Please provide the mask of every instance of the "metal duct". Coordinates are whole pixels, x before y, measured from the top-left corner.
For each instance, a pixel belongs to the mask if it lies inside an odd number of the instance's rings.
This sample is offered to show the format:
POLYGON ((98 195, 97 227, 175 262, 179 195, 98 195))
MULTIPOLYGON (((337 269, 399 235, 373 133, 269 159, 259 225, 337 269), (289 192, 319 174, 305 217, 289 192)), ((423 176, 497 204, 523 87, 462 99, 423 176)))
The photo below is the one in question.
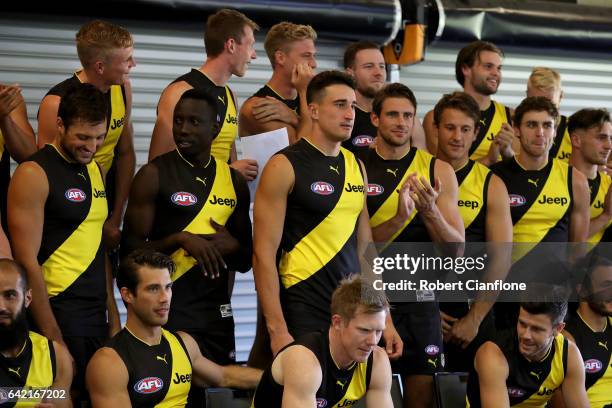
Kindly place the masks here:
POLYGON ((468 42, 479 39, 490 41, 500 45, 585 51, 608 52, 612 44, 612 9, 556 2, 508 0, 429 0, 426 7, 428 26, 428 37, 430 41, 468 42))
POLYGON ((239 1, 179 0, 92 0, 82 3, 58 0, 51 2, 42 2, 33 7, 31 3, 4 1, 0 3, 0 11, 5 11, 30 14, 85 16, 107 18, 150 20, 172 23, 189 23, 205 21, 206 17, 219 9, 226 7, 240 10, 263 27, 268 27, 281 21, 288 21, 304 24, 311 24, 323 38, 350 40, 360 40, 365 39, 385 44, 395 38, 400 27, 401 15, 400 0, 248 0, 239 1))

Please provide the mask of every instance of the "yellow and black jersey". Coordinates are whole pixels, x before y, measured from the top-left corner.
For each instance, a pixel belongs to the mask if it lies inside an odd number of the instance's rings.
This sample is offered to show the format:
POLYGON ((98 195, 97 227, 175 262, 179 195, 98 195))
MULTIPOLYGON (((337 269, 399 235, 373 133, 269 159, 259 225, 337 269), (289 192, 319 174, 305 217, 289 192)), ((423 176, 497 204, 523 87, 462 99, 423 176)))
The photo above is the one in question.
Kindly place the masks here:
POLYGON ((47 145, 32 156, 30 160, 36 162, 44 171, 48 180, 49 190, 44 209, 44 220, 41 244, 38 256, 52 309, 64 336, 106 336, 106 293, 105 266, 102 241, 102 229, 108 213, 105 189, 99 165, 93 160, 87 165, 71 162, 66 158, 52 145, 47 145))
MULTIPOLYGON (((115 155, 115 150, 123 130, 125 124, 127 104, 126 99, 125 89, 123 85, 111 85, 110 89, 105 93, 107 99, 109 115, 107 126, 107 132, 102 145, 96 152, 94 158, 106 174, 112 166, 115 155)), ((54 95, 62 98, 65 94, 67 90, 76 85, 82 83, 78 76, 79 70, 73 76, 54 86, 46 95, 54 95)))
POLYGON ((458 191, 458 208, 463 220, 465 228, 465 238, 467 242, 486 242, 486 215, 487 207, 488 187, 490 179, 493 173, 485 166, 470 159, 465 166, 455 172, 459 186, 458 191))
POLYGON ((272 97, 282 102, 293 111, 297 114, 299 114, 300 106, 300 100, 298 95, 293 99, 285 99, 280 95, 272 88, 267 84, 266 84, 256 92, 253 96, 263 98, 268 97, 272 97))
POLYGON ((156 345, 149 345, 132 334, 128 329, 124 328, 109 341, 108 347, 113 348, 123 361, 127 369, 129 376, 127 391, 133 408, 153 407, 164 408, 185 407, 190 389, 193 376, 190 358, 183 342, 179 335, 162 329, 162 334, 160 343, 156 345))
MULTIPOLYGON (((425 177, 433 187, 434 183, 434 172, 435 158, 427 152, 412 147, 405 156, 397 160, 387 160, 381 157, 375 149, 369 149, 358 156, 363 160, 368 178, 368 193, 367 198, 368 212, 370 216, 370 224, 372 229, 394 217, 396 213, 399 199, 399 190, 410 173, 416 173, 420 177, 425 177)), ((416 209, 401 228, 391 237, 390 242, 431 242, 431 239, 421 218, 416 209)))
MULTIPOLYGON (((609 188, 612 184, 612 178, 608 175, 599 171, 594 179, 589 179, 588 182, 590 190, 590 218, 592 219, 597 217, 603 213, 605 198, 609 188)), ((606 226, 606 227, 588 238, 588 242, 595 244, 602 242, 608 242, 612 241, 612 220, 606 226)))
POLYGON ((354 124, 350 138, 347 140, 342 142, 342 146, 356 154, 368 150, 377 134, 377 128, 372 123, 370 118, 371 113, 364 110, 357 106, 355 108, 355 117, 354 124))
POLYGON ((287 198, 286 213, 278 257, 278 269, 285 296, 283 304, 286 319, 290 330, 323 330, 329 326, 331 294, 341 280, 352 274, 360 272, 357 250, 357 222, 364 205, 365 189, 363 176, 357 160, 351 152, 342 148, 336 157, 327 156, 306 139, 300 139, 297 143, 280 151, 289 161, 295 174, 294 186, 287 198))
MULTIPOLYGON (((174 233, 185 231, 195 234, 212 234, 216 232, 211 224, 210 220, 227 227, 228 231, 240 242, 240 251, 224 258, 229 270, 247 271, 251 267, 252 247, 251 227, 248 215, 249 193, 246 184, 228 164, 211 156, 207 165, 203 167, 194 165, 181 156, 177 149, 155 158, 151 164, 158 168, 159 188, 155 203, 155 215, 151 235, 151 240, 161 240, 174 233)), ((168 327, 174 330, 233 331, 233 318, 229 294, 229 278, 227 269, 221 269, 219 278, 213 279, 204 278, 200 266, 195 259, 180 248, 170 255, 177 267, 173 275, 173 300, 168 322, 168 327)))
MULTIPOLYGON (((373 352, 365 363, 355 363, 347 369, 338 368, 330 353, 328 332, 314 332, 301 337, 286 347, 301 345, 312 351, 318 359, 321 369, 322 377, 321 384, 316 393, 317 407, 335 408, 351 406, 365 396, 370 382, 373 363, 373 352)), ((270 366, 263 374, 260 382, 257 387, 251 408, 281 408, 284 386, 279 384, 274 380, 270 366)), ((288 375, 295 375, 295 372, 288 375)))
POLYGON ((172 83, 184 81, 199 91, 205 92, 213 97, 217 103, 217 119, 221 126, 221 130, 212 142, 211 153, 218 159, 224 162, 229 162, 231 150, 233 144, 238 134, 238 121, 237 110, 233 93, 228 86, 218 86, 207 76, 198 69, 192 69, 189 73, 182 75, 172 83))
MULTIPOLYGON (((526 359, 519 350, 517 329, 500 332, 493 341, 503 353, 508 363, 509 373, 506 383, 510 406, 515 407, 535 407, 544 408, 554 392, 563 384, 567 367, 568 341, 560 334, 555 337, 548 353, 542 360, 533 362, 526 359)), ((478 374, 473 367, 469 376, 467 388, 467 407, 477 408, 481 407, 480 392, 478 374)))
POLYGON ((580 351, 584 363, 585 373, 585 383, 590 404, 592 408, 604 408, 612 406, 612 318, 608 317, 605 329, 601 332, 597 332, 590 328, 588 324, 578 314, 569 318, 564 329, 573 336, 576 344, 580 351))
POLYGON ((514 157, 491 167, 492 171, 504 181, 508 190, 513 228, 513 241, 523 243, 556 242, 567 242, 569 237, 569 221, 572 204, 572 168, 565 163, 557 159, 550 160, 546 166, 539 170, 524 170, 514 157))
POLYGON ((477 160, 487 156, 491 143, 496 135, 501 129, 503 123, 507 123, 511 124, 511 117, 509 108, 495 101, 491 101, 490 105, 485 111, 481 111, 481 115, 479 123, 479 131, 477 136, 469 151, 470 159, 477 160))
MULTIPOLYGON (((55 350, 52 341, 34 332, 29 331, 23 348, 16 357, 12 358, 5 357, 0 353, 0 386, 5 387, 25 389, 48 389, 53 383, 56 376, 56 363, 55 350)), ((10 408, 31 407, 41 400, 28 399, 9 403, 1 403, 2 399, 0 397, 0 405, 4 408, 10 408)))
POLYGON ((549 152, 549 157, 558 159, 568 163, 571 156, 572 148, 571 141, 568 129, 568 117, 561 114, 558 126, 556 130, 556 134, 553 143, 549 152))

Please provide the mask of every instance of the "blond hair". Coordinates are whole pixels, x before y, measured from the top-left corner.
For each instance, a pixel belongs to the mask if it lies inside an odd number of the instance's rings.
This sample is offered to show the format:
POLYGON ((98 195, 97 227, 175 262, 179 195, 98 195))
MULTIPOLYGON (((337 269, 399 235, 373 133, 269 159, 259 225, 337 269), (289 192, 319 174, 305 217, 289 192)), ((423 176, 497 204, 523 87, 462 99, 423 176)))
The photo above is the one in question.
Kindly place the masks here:
POLYGON ((331 311, 332 315, 340 315, 346 325, 354 317, 357 312, 368 314, 374 314, 382 311, 389 312, 389 304, 384 291, 375 290, 371 284, 357 275, 353 275, 346 279, 342 280, 332 295, 331 306, 331 311))
POLYGON ((133 39, 129 31, 122 27, 106 21, 98 20, 94 20, 81 27, 76 36, 77 53, 83 67, 86 68, 100 59, 105 60, 111 51, 117 49, 125 48, 133 46, 133 39))
POLYGON ((561 78, 559 72, 551 68, 545 67, 535 67, 532 71, 530 76, 528 80, 528 85, 543 90, 561 90, 561 78))
POLYGON ((264 48, 273 68, 275 65, 275 53, 279 50, 285 52, 287 52, 291 43, 298 41, 309 39, 316 42, 317 36, 316 31, 309 25, 300 25, 284 21, 271 27, 266 36, 264 43, 264 48))

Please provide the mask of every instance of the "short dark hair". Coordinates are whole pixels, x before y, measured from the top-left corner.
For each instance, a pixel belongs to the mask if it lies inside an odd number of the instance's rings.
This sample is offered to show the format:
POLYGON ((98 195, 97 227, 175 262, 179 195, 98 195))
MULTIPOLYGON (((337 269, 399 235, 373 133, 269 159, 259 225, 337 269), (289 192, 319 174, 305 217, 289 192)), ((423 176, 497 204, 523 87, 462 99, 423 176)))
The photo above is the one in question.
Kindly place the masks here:
POLYGON ((58 112, 58 116, 62 119, 65 129, 76 122, 79 121, 92 124, 98 124, 108 120, 109 114, 107 100, 102 92, 93 85, 86 83, 78 83, 68 88, 60 101, 58 112))
POLYGON ((219 55, 223 52, 225 43, 228 39, 233 38, 237 43, 241 43, 244 35, 244 29, 246 26, 250 27, 255 31, 259 29, 258 25, 242 13, 231 9, 222 9, 211 15, 207 19, 204 38, 206 53, 208 57, 215 57, 219 55))
POLYGON ((167 269, 171 276, 175 270, 175 264, 170 257, 162 253, 148 249, 139 249, 134 251, 121 261, 120 267, 117 277, 117 285, 119 289, 125 287, 135 295, 139 280, 139 276, 138 272, 140 268, 144 266, 157 269, 167 269))
POLYGON ((358 41, 360 42, 351 43, 346 49, 344 53, 343 61, 345 69, 354 67, 356 56, 358 52, 362 50, 373 49, 380 50, 380 46, 372 41, 358 41))
POLYGON ((568 292, 566 288, 562 286, 542 283, 538 284, 532 282, 527 290, 523 295, 527 300, 520 303, 521 307, 530 314, 546 314, 551 320, 552 325, 555 326, 563 322, 567 313, 568 305, 567 300, 568 296, 568 292))
POLYGON ((389 304, 384 291, 375 290, 372 285, 357 275, 354 275, 341 281, 339 285, 332 294, 331 307, 331 313, 340 315, 346 323, 353 318, 359 307, 362 313, 373 314, 383 311, 389 311, 389 304))
POLYGON ((523 117, 526 113, 531 111, 542 112, 547 112, 553 119, 555 123, 558 123, 559 115, 558 109, 556 107, 548 98, 538 96, 536 97, 527 97, 519 104, 515 110, 513 123, 516 127, 520 127, 523 117))
POLYGON ((213 97, 208 93, 198 89, 194 88, 188 90, 183 93, 179 99, 178 103, 184 100, 190 99, 203 101, 207 103, 209 107, 209 113, 211 117, 213 123, 219 123, 221 119, 219 116, 217 108, 217 103, 213 97))
POLYGON ((608 110, 604 108, 599 109, 589 108, 585 108, 576 112, 569 117, 568 126, 568 131, 571 135, 576 129, 587 130, 596 127, 600 128, 605 122, 611 122, 610 114, 608 110))
POLYGON ((389 98, 402 98, 407 99, 411 102, 414 107, 416 112, 417 104, 416 97, 412 91, 406 85, 399 83, 392 83, 385 86, 377 92, 373 100, 372 105, 372 111, 378 116, 380 116, 382 110, 382 106, 385 100, 389 98))
POLYGON ((436 126, 440 124, 442 113, 447 109, 454 109, 462 112, 467 116, 473 119, 475 127, 478 127, 481 112, 478 104, 471 95, 464 92, 455 92, 451 94, 445 94, 437 103, 434 108, 434 123, 436 126))
POLYGON ((492 42, 478 40, 480 41, 475 41, 469 44, 460 50, 457 56, 455 67, 456 80, 463 87, 465 82, 465 78, 462 69, 465 66, 471 68, 479 57, 481 52, 486 51, 495 52, 503 58, 504 56, 503 52, 492 42))
POLYGON ((25 292, 28 288, 28 284, 27 275, 25 270, 20 264, 13 260, 8 258, 0 258, 0 273, 4 273, 4 270, 8 269, 12 269, 16 271, 20 278, 22 290, 25 292))
POLYGON ((348 86, 352 89, 355 89, 355 82, 353 78, 346 73, 336 70, 330 70, 328 71, 324 71, 314 76, 308 85, 307 90, 307 103, 312 103, 315 99, 319 99, 326 87, 339 84, 348 86))

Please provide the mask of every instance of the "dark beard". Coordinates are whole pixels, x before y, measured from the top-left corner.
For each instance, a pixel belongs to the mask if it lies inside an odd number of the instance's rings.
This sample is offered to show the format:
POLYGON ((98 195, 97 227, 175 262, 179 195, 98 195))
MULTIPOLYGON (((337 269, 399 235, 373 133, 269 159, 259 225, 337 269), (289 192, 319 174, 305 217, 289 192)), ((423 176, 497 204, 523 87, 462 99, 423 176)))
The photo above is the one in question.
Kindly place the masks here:
POLYGON ((6 325, 0 324, 0 351, 8 351, 21 345, 25 342, 28 332, 28 324, 26 314, 25 304, 13 321, 8 326, 6 325))
POLYGON ((604 306, 603 302, 594 301, 592 300, 588 300, 588 304, 591 309, 596 313, 602 316, 607 317, 612 317, 612 313, 606 310, 605 306, 604 306))
POLYGON ((377 90, 372 87, 369 86, 361 89, 358 89, 358 92, 362 94, 364 97, 369 98, 374 98, 377 92, 377 90))

